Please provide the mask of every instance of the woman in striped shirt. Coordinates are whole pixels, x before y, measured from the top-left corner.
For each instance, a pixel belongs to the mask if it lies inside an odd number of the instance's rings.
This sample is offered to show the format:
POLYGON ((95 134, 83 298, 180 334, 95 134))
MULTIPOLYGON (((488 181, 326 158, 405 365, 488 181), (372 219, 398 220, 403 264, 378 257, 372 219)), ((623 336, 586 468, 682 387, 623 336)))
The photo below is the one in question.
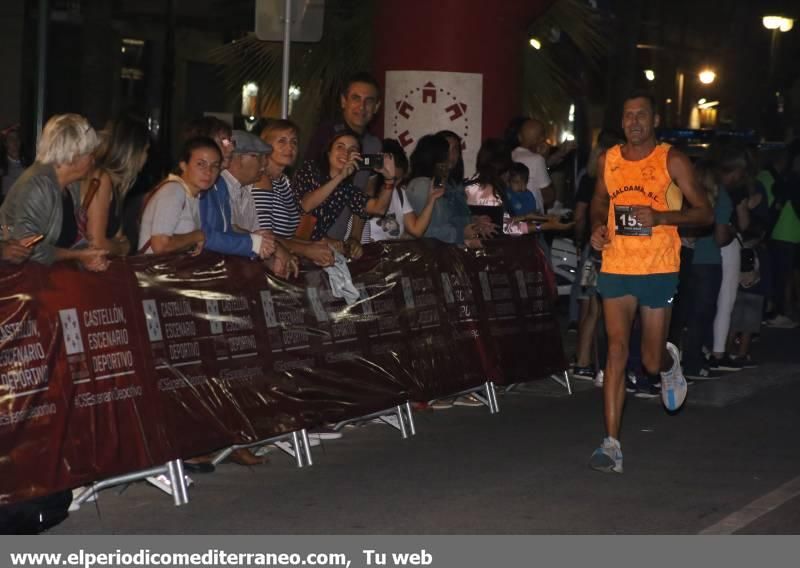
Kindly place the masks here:
POLYGON ((275 235, 292 253, 305 258, 320 266, 331 266, 334 260, 333 254, 327 243, 306 241, 294 237, 300 221, 300 210, 296 195, 285 172, 287 168, 292 166, 297 158, 299 129, 292 121, 285 119, 277 119, 267 122, 261 133, 261 139, 272 146, 272 153, 267 156, 266 167, 261 177, 250 189, 256 210, 259 228, 272 231, 275 235))

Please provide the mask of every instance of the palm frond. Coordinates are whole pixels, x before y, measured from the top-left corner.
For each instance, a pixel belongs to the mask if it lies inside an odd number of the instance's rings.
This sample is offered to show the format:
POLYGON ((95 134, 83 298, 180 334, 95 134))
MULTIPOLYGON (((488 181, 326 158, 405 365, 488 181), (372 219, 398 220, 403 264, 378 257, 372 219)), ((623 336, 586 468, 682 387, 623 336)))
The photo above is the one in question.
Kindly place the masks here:
MULTIPOLYGON (((322 40, 317 43, 293 43, 291 49, 290 83, 301 87, 301 96, 293 106, 292 119, 308 134, 321 115, 333 113, 338 103, 338 91, 342 81, 354 72, 370 69, 372 46, 372 27, 374 3, 355 0, 327 0, 322 40)), ((224 68, 224 86, 234 97, 244 83, 253 82, 259 85, 259 97, 262 111, 281 102, 282 46, 280 42, 261 41, 252 33, 242 39, 220 47, 212 51, 212 59, 224 68)))
POLYGON ((599 14, 584 0, 556 0, 548 10, 533 22, 529 28, 529 33, 542 41, 543 46, 541 50, 526 49, 524 58, 523 109, 526 114, 534 115, 547 120, 555 120, 566 116, 567 109, 580 81, 577 77, 584 73, 599 73, 601 63, 608 52, 607 25, 599 14))

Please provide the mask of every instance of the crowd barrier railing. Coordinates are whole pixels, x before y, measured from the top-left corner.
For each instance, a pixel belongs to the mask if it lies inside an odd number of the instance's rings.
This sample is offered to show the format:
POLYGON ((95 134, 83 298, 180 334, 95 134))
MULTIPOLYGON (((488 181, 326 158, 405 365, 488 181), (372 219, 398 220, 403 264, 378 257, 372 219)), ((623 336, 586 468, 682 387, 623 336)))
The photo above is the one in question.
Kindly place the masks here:
POLYGON ((66 263, 49 267, 32 264, 0 267, 0 456, 0 502, 9 503, 79 486, 142 478, 154 471, 176 477, 175 503, 183 502, 185 488, 174 462, 215 452, 218 462, 234 449, 272 441, 289 442, 299 466, 312 464, 306 430, 326 423, 338 426, 373 415, 394 424, 404 437, 415 434, 410 402, 424 402, 458 393, 475 392, 493 413, 499 410, 494 387, 566 373, 567 367, 555 312, 555 285, 552 272, 533 237, 489 241, 483 250, 467 250, 428 239, 366 245, 364 256, 348 265, 360 299, 350 305, 335 296, 324 270, 306 266, 298 279, 282 281, 257 262, 207 253, 197 256, 145 256, 114 260, 106 273, 88 273, 66 263))

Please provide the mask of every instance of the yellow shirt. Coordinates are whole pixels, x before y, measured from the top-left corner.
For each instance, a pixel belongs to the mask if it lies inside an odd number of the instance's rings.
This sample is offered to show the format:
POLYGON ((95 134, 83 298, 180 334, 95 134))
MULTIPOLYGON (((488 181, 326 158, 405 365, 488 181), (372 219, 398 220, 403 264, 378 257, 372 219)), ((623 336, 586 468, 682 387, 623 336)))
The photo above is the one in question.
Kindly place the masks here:
POLYGON ((608 217, 608 229, 610 244, 603 252, 601 272, 612 274, 639 275, 670 273, 678 272, 680 264, 680 240, 676 226, 658 226, 650 228, 642 227, 630 209, 634 206, 648 206, 657 211, 667 211, 677 208, 672 198, 668 204, 668 190, 672 182, 667 165, 667 159, 670 148, 669 144, 659 144, 646 158, 636 161, 630 161, 623 158, 620 145, 611 148, 606 153, 603 176, 610 198, 608 217))

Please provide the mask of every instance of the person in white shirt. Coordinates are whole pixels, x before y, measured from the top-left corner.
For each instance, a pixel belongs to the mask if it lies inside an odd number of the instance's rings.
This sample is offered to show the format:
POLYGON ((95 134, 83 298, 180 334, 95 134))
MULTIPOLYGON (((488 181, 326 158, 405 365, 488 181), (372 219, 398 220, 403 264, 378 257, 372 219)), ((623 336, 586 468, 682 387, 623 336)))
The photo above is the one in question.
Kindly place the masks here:
POLYGON ((555 195, 551 179, 548 172, 545 158, 536 152, 545 140, 546 132, 544 124, 540 120, 529 118, 519 118, 512 121, 507 132, 507 141, 511 147, 516 146, 512 152, 512 160, 525 165, 529 169, 528 189, 536 198, 537 213, 546 213, 547 209, 552 206, 555 201, 555 195))
POLYGON ((198 199, 202 192, 207 191, 219 174, 222 156, 215 142, 208 138, 194 138, 186 142, 179 164, 181 175, 172 174, 148 196, 142 217, 138 248, 140 253, 149 254, 160 254, 187 251, 195 256, 203 250, 206 235, 202 232, 198 199))
POLYGON ((444 186, 431 188, 425 205, 417 216, 405 192, 404 186, 409 164, 407 157, 399 142, 393 139, 384 139, 383 144, 383 151, 394 156, 396 184, 389 207, 383 216, 370 218, 370 235, 372 241, 394 240, 412 237, 417 238, 424 236, 430 222, 435 202, 444 195, 444 186))

